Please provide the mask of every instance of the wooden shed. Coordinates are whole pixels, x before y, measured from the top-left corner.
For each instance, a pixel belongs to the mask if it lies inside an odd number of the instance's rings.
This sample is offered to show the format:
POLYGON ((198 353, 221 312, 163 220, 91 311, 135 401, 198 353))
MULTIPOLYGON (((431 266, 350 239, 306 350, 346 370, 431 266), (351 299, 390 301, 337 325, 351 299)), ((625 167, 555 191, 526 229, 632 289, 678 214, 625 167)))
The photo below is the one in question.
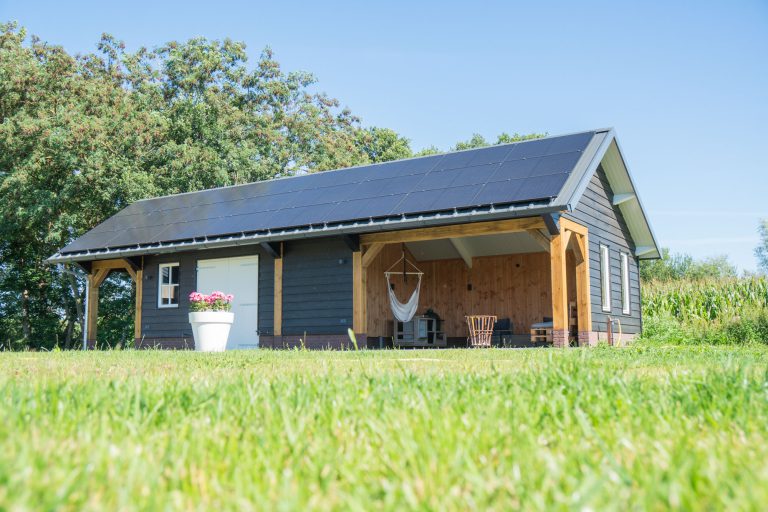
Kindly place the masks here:
POLYGON ((97 341, 98 287, 111 271, 126 271, 136 283, 136 345, 175 348, 192 347, 187 298, 189 292, 218 289, 235 295, 231 348, 288 347, 299 343, 312 348, 338 348, 348 344, 348 327, 371 346, 392 343, 404 327, 393 319, 387 290, 404 302, 413 292, 419 279, 404 273, 406 262, 419 268, 422 274, 416 316, 436 319, 441 344, 466 345, 468 315, 491 315, 506 320, 504 343, 529 344, 532 328, 541 327, 541 340, 559 346, 592 344, 612 331, 627 340, 642 331, 638 260, 659 258, 659 250, 612 129, 592 131, 143 200, 128 206, 50 257, 50 263, 77 262, 89 274, 88 340, 97 341))

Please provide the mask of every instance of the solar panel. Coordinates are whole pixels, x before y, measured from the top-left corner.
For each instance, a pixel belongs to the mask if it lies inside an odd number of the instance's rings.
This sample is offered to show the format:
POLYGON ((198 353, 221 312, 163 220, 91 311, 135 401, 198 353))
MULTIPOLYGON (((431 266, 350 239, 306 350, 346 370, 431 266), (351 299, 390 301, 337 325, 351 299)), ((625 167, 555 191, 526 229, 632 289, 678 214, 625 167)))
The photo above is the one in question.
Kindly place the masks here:
POLYGON ((588 132, 552 138, 550 146, 548 148, 548 154, 554 154, 571 152, 576 151, 583 151, 594 135, 594 132, 588 132))
POLYGON ((525 180, 508 180, 497 182, 490 182, 484 185, 482 189, 477 194, 474 199, 477 204, 485 205, 486 204, 498 204, 515 202, 515 198, 519 197, 518 190, 522 187, 525 180))
POLYGON ((547 198, 556 197, 569 175, 565 173, 560 173, 537 177, 533 177, 520 180, 522 183, 521 187, 510 197, 510 201, 514 202, 547 198))
POLYGON ((483 184, 491 180, 498 170, 501 165, 497 163, 482 165, 461 169, 460 169, 456 176, 456 178, 452 181, 451 186, 473 185, 483 184))
POLYGON ((507 156, 506 160, 515 160, 525 158, 533 158, 543 156, 548 154, 548 150, 552 143, 552 139, 538 139, 517 144, 507 156))
POLYGON ((571 152, 567 153, 564 153, 542 157, 537 159, 537 163, 531 175, 532 176, 540 176, 555 173, 562 173, 569 172, 576 164, 581 156, 581 152, 571 152))
POLYGON ((500 164, 497 170, 489 181, 500 181, 514 179, 526 178, 530 176, 539 162, 539 159, 530 158, 532 159, 526 159, 507 161, 500 164))
POLYGON ((461 208, 541 200, 556 197, 596 132, 585 133, 535 140, 358 167, 151 199, 134 203, 64 248, 62 253, 86 250, 245 232, 362 220, 461 208))

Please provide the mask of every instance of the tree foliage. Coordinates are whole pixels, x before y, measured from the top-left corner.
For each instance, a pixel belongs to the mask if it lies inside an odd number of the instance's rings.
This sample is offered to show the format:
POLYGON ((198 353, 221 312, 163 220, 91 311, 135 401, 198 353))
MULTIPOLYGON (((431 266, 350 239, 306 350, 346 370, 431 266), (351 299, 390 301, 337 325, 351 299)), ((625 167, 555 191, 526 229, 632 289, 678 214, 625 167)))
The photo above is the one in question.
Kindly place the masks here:
POLYGON ((698 280, 736 277, 738 273, 736 267, 730 263, 725 255, 706 258, 702 260, 696 260, 688 254, 676 253, 672 254, 668 248, 662 248, 662 258, 657 260, 642 260, 640 266, 640 276, 643 281, 647 282, 651 281, 664 282, 683 280, 698 280))
MULTIPOLYGON (((0 25, 0 291, 0 344, 37 347, 74 346, 82 317, 83 288, 60 268, 50 266, 43 261, 61 247, 133 201, 147 197, 241 183, 390 159, 409 153, 408 141, 387 130, 362 128, 359 121, 335 99, 311 91, 315 81, 309 73, 283 71, 268 47, 250 68, 243 43, 198 38, 183 43, 172 42, 151 50, 142 48, 130 54, 114 37, 104 34, 94 53, 76 56, 31 36, 14 24, 0 25)), ((102 292, 103 300, 129 310, 132 302, 118 287, 106 285, 102 292)))

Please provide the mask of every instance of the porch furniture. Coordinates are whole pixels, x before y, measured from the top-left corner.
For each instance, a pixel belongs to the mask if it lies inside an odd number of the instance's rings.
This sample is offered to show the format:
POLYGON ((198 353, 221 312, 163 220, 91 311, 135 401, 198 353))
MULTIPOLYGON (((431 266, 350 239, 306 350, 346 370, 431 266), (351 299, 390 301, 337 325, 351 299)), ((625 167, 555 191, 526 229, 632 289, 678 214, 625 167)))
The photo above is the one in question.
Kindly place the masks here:
POLYGON ((496 346, 506 346, 511 342, 511 338, 513 334, 513 325, 510 318, 502 318, 494 322, 492 338, 492 344, 496 346))
POLYGON ((472 347, 490 347, 493 333, 493 327, 498 318, 494 315, 472 315, 465 317, 466 319, 469 331, 469 336, 468 341, 472 347))
POLYGON ((397 348, 413 347, 423 348, 428 347, 443 347, 447 346, 445 334, 437 330, 438 326, 438 322, 436 318, 425 316, 415 316, 409 321, 405 322, 401 322, 397 320, 393 320, 394 343, 397 348))
POLYGON ((552 336, 553 324, 552 320, 547 322, 543 322, 532 324, 531 329, 531 342, 534 343, 541 342, 552 343, 552 336))
POLYGON ((405 247, 403 243, 403 255, 392 265, 384 272, 387 284, 387 288, 390 305, 393 314, 396 319, 402 322, 409 322, 414 316, 418 307, 423 272, 405 257, 405 247), (401 303, 396 296, 390 278, 392 274, 401 274, 405 282, 408 275, 415 275, 418 279, 416 288, 409 299, 405 303, 401 303), (393 272, 392 269, 400 263, 401 261, 403 265, 402 272, 393 272), (416 271, 407 271, 407 265, 409 265, 416 271))

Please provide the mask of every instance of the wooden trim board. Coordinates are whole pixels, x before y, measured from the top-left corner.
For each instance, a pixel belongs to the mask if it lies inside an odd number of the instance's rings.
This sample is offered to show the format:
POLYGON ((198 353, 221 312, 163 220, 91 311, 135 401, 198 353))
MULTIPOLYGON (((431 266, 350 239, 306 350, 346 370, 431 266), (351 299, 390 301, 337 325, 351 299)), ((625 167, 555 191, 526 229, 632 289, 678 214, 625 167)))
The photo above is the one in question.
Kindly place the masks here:
POLYGON ((471 236, 487 235, 525 231, 532 229, 540 229, 545 227, 544 221, 539 217, 528 217, 524 218, 450 225, 426 228, 417 228, 408 230, 384 232, 361 235, 360 242, 364 245, 369 245, 377 243, 399 243, 471 236))

